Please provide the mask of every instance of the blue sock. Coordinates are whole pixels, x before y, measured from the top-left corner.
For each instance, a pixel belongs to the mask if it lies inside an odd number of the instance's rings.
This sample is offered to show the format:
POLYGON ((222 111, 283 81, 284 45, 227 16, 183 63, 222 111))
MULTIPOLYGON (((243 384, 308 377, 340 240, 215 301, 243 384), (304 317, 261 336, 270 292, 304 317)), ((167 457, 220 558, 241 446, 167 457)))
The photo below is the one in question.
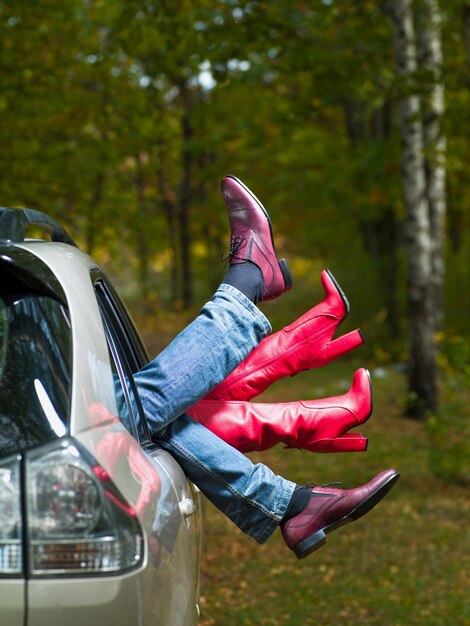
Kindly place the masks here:
POLYGON ((309 488, 297 485, 293 493, 292 497, 282 520, 284 522, 301 513, 306 507, 310 501, 311 497, 311 491, 309 488))
POLYGON ((258 266, 250 261, 240 263, 236 263, 231 265, 222 283, 231 285, 237 289, 249 299, 256 304, 262 300, 264 288, 263 277, 262 273, 258 266))

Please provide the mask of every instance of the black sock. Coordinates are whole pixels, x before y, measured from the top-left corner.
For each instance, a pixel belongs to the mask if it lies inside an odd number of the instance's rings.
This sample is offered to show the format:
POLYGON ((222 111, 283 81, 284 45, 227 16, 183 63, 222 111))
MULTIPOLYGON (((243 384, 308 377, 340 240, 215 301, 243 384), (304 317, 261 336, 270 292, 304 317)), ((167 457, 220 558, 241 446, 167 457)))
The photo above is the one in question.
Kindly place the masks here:
POLYGON ((294 517, 300 513, 305 509, 309 502, 311 497, 311 490, 306 487, 297 485, 295 489, 292 496, 282 520, 283 522, 288 520, 294 517))
POLYGON ((263 297, 263 276, 261 271, 257 265, 249 261, 241 263, 236 263, 230 266, 228 271, 222 283, 228 284, 236 288, 255 304, 261 301, 263 297))

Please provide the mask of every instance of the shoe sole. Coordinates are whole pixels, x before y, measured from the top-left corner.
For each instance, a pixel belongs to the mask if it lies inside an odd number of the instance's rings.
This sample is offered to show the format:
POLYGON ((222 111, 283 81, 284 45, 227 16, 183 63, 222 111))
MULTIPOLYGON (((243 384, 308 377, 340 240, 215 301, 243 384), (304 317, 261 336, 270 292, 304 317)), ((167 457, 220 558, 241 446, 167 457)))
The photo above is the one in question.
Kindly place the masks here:
POLYGON ((389 492, 400 477, 400 473, 397 473, 392 476, 365 500, 344 517, 320 529, 295 546, 293 550, 298 559, 304 558, 321 547, 326 543, 326 534, 358 519, 370 511, 389 492))
POLYGON ((263 212, 268 222, 269 228, 270 229, 271 243, 275 256, 278 261, 285 285, 285 291, 291 289, 293 282, 293 278, 285 259, 279 259, 276 252, 272 227, 272 224, 268 212, 260 201, 255 195, 243 182, 233 175, 228 175, 224 178, 230 178, 243 188, 252 198, 256 202, 263 212))

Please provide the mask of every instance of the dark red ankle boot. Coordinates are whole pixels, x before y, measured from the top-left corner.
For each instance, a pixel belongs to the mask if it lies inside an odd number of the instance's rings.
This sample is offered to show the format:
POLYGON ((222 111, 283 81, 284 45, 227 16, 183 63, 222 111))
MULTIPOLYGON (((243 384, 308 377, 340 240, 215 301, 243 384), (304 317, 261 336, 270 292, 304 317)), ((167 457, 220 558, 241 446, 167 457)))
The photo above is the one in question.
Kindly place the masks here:
POLYGON ((243 183, 233 176, 227 176, 222 180, 221 187, 222 194, 227 208, 231 232, 230 265, 249 261, 257 265, 262 273, 264 286, 262 300, 268 300, 275 299, 292 286, 292 278, 285 259, 278 259, 275 249, 271 222, 267 211, 256 197, 243 183))
POLYGON ((306 557, 326 543, 326 534, 361 517, 371 510, 390 490, 401 476, 396 470, 390 469, 382 472, 369 482, 360 487, 348 490, 336 489, 328 486, 311 488, 311 499, 304 511, 281 524, 281 531, 286 544, 295 554, 300 559, 306 557))

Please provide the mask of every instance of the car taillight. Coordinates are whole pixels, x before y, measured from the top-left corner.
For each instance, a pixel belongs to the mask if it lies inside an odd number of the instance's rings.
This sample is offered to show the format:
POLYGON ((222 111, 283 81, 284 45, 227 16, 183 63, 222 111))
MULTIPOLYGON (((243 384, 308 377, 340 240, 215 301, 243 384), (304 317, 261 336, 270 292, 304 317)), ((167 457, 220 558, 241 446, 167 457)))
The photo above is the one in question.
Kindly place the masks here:
POLYGON ((0 461, 0 574, 12 575, 21 573, 23 565, 20 485, 20 456, 14 456, 0 461))
POLYGON ((141 527, 134 511, 128 504, 112 482, 106 472, 84 450, 71 440, 62 440, 51 448, 26 454, 27 531, 28 541, 28 566, 30 575, 89 574, 120 572, 140 565, 143 557, 143 537, 141 527))

